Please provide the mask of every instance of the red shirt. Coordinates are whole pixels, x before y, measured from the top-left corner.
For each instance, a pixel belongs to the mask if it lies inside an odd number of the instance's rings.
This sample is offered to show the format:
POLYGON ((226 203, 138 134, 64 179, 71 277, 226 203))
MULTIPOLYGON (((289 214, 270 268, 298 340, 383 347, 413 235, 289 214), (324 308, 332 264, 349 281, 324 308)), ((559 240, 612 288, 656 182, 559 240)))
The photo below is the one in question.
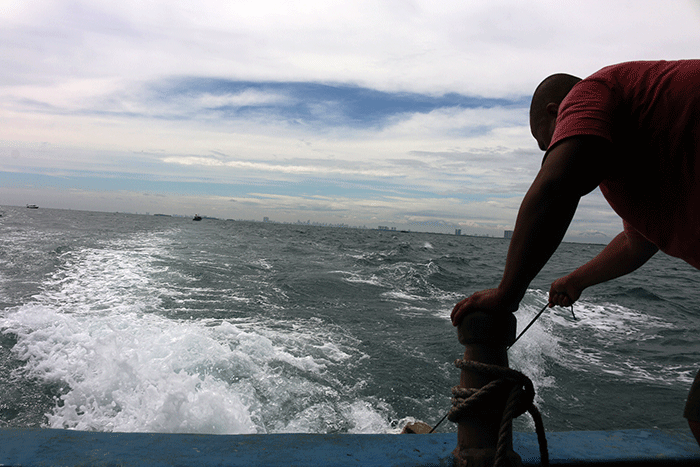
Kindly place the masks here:
POLYGON ((610 205, 625 221, 626 229, 632 228, 656 245, 667 254, 681 258, 700 270, 700 59, 668 62, 630 62, 606 67, 577 84, 560 104, 555 131, 549 149, 564 139, 572 136, 591 135, 603 137, 613 144, 614 154, 623 168, 619 174, 602 182, 600 188, 610 205))

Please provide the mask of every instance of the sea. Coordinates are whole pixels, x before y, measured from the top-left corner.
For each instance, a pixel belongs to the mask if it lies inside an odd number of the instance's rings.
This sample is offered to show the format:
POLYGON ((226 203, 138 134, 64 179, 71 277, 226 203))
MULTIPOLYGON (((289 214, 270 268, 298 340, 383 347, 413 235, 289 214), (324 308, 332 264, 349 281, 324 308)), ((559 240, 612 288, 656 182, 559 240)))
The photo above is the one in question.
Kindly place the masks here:
MULTIPOLYGON (((452 363, 464 353, 449 318, 455 303, 475 291, 496 286, 501 276, 509 241, 501 238, 213 219, 80 211, 2 206, 0 210, 0 427, 41 427, 88 431, 233 434, 305 433, 397 433, 407 421, 420 420, 434 426, 450 408, 451 387, 459 383, 460 372, 452 363)), ((549 308, 509 351, 510 365, 532 379, 546 431, 637 429, 686 429, 682 414, 687 392, 700 365, 700 270, 660 253, 635 273, 585 291, 573 308, 549 308)), ((550 283, 602 251, 602 244, 563 243, 531 285, 516 315, 521 331, 545 304, 550 283)), ((515 421, 515 431, 533 431, 533 423, 526 414, 515 421)), ((456 432, 456 425, 445 420, 436 431, 456 432)))

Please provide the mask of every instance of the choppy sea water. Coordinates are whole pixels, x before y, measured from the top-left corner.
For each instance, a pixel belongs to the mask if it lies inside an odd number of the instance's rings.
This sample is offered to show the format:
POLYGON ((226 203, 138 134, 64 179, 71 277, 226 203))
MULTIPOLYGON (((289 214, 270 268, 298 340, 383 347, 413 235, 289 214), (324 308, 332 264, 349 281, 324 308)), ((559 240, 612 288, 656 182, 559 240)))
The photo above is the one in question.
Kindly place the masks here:
MULTIPOLYGON (((448 319, 453 305, 467 294, 498 284, 508 245, 505 239, 216 220, 58 210, 0 207, 0 426, 132 432, 245 433, 395 433, 406 420, 418 419, 434 425, 450 407, 450 388, 459 382, 459 371, 451 363, 464 352, 448 319)), ((511 365, 533 379, 547 431, 635 428, 685 428, 682 411, 688 389, 700 362, 700 271, 660 253, 636 273, 586 291, 575 307, 576 322, 568 309, 549 309, 509 352, 511 365)), ((544 304, 549 283, 598 253, 604 246, 564 243, 533 283, 516 315, 521 330, 544 304)), ((515 430, 531 431, 531 423, 524 416, 516 421, 515 430)), ((445 421, 437 431, 456 431, 456 425, 445 421)))

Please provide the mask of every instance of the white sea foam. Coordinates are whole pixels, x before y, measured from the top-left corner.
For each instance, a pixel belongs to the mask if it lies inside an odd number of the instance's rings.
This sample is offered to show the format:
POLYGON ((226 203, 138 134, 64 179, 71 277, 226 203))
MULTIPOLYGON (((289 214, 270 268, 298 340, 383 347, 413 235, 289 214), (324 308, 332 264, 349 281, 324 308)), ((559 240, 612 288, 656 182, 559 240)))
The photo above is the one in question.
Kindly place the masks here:
POLYGON ((380 278, 373 274, 372 274, 367 277, 364 276, 359 273, 347 271, 332 271, 329 273, 336 274, 340 274, 344 275, 343 280, 350 283, 357 283, 373 285, 381 287, 385 286, 380 278))
POLYGON ((27 364, 25 371, 31 376, 65 386, 65 391, 53 412, 47 416, 49 427, 89 430, 242 433, 254 432, 255 428, 242 397, 227 384, 208 374, 195 371, 197 366, 225 359, 230 352, 223 344, 202 333, 200 326, 187 322, 173 322, 157 316, 134 313, 120 313, 107 316, 62 313, 50 307, 26 304, 4 320, 3 327, 18 337, 14 350, 27 364))
POLYGON ((387 416, 380 404, 359 399, 327 372, 328 366, 364 359, 354 348, 338 343, 328 326, 271 327, 262 320, 251 318, 243 320, 173 320, 160 313, 160 297, 179 295, 185 300, 191 292, 181 288, 174 294, 166 281, 169 272, 152 261, 161 254, 157 239, 140 238, 132 241, 143 246, 121 245, 117 248, 86 249, 62 255, 63 266, 44 282, 42 292, 23 305, 7 311, 0 323, 2 332, 16 335, 15 355, 26 363, 21 372, 25 376, 60 386, 63 390, 52 411, 46 415, 48 427, 100 431, 220 433, 260 433, 281 431, 388 430, 387 416))
POLYGON ((49 427, 105 431, 135 431, 219 433, 248 433, 300 431, 321 432, 346 426, 357 432, 389 430, 384 412, 361 400, 344 402, 332 379, 326 383, 308 375, 322 375, 328 364, 345 362, 352 356, 332 343, 321 343, 309 335, 291 335, 287 332, 267 329, 257 332, 259 325, 237 324, 224 320, 211 327, 206 321, 172 320, 151 314, 125 313, 110 315, 61 313, 50 307, 34 304, 21 307, 2 320, 3 329, 16 335, 18 341, 14 348, 18 357, 26 362, 25 372, 31 377, 65 386, 65 392, 52 412, 47 415, 49 427), (323 398, 330 409, 319 410, 319 403, 305 408, 303 399, 323 398), (302 355, 302 349, 314 351, 314 355, 302 355), (329 410, 335 414, 336 421, 328 420, 329 410), (301 404, 287 413, 287 405, 301 404), (282 365, 295 369, 297 373, 286 371, 282 365), (284 347, 285 340, 292 348, 284 347))
MULTIPOLYGON (((652 383, 656 385, 672 385, 692 382, 694 374, 686 368, 666 365, 648 361, 641 355, 624 351, 636 343, 663 338, 659 332, 665 329, 673 329, 674 325, 661 318, 617 304, 607 303, 595 303, 584 299, 577 302, 574 307, 575 321, 567 308, 550 308, 523 337, 523 344, 528 345, 531 341, 556 343, 543 353, 562 366, 579 372, 611 375, 626 381, 652 383)), ((543 291, 530 291, 535 296, 539 296, 543 306, 547 297, 543 291)))
POLYGON ((270 270, 274 268, 272 266, 266 259, 262 258, 258 258, 252 263, 255 265, 261 268, 266 270, 270 270))
MULTIPOLYGON (((378 433, 387 432, 391 430, 390 426, 387 422, 386 416, 379 412, 375 406, 366 401, 356 401, 352 403, 345 403, 342 408, 346 418, 350 420, 351 424, 350 433, 378 433)), ((380 404, 380 409, 388 410, 387 404, 380 404)))
POLYGON ((390 291, 381 294, 381 296, 386 298, 411 301, 415 301, 422 300, 424 297, 412 294, 402 291, 390 291))
MULTIPOLYGON (((552 331, 551 324, 546 320, 538 319, 509 350, 509 354, 511 361, 511 366, 526 374, 532 381, 536 392, 536 404, 542 405, 541 389, 556 387, 556 380, 549 370, 546 360, 554 358, 561 352, 559 340, 552 331)), ((518 329, 516 335, 519 335, 534 317, 544 304, 540 305, 538 299, 534 297, 527 298, 534 299, 535 305, 523 304, 516 315, 518 322, 518 329)))

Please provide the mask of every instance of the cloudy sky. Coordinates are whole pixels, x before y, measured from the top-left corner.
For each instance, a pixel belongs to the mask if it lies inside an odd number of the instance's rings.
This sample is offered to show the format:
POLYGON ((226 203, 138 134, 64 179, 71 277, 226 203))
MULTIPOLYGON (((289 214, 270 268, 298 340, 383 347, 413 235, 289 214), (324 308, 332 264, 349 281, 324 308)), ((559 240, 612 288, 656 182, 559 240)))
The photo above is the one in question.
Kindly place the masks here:
MULTIPOLYGON (((38 204, 43 207, 192 215, 196 213, 222 218, 340 223, 372 227, 387 225, 416 230, 498 235, 513 226, 519 205, 543 157, 529 131, 527 112, 532 91, 546 75, 561 71, 585 77, 607 64, 629 60, 697 58, 700 54, 700 3, 696 1, 505 1, 441 0, 257 1, 0 0, 0 205, 38 204)), ((620 222, 597 191, 583 199, 567 238, 608 240, 620 230, 620 222)))

